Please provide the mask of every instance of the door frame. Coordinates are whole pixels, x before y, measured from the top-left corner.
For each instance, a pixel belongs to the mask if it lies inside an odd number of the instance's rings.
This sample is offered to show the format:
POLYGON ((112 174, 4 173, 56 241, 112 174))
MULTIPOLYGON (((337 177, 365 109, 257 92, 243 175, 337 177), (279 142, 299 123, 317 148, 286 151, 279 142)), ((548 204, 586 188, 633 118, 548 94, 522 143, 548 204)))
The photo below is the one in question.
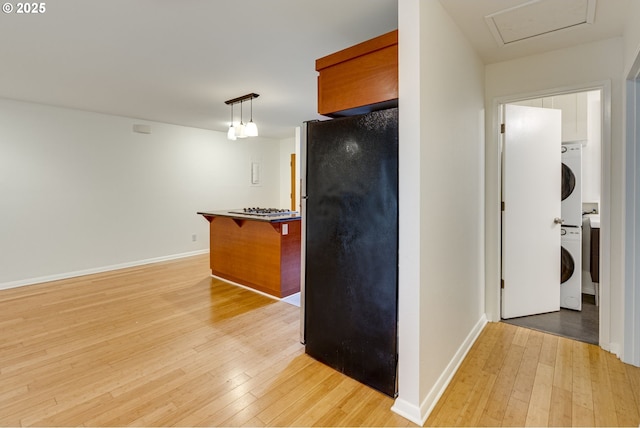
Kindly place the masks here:
POLYGON ((637 259, 640 255, 640 223, 637 218, 640 213, 640 190, 637 186, 640 169, 640 52, 632 66, 625 82, 626 111, 625 122, 625 135, 626 141, 625 156, 625 263, 624 282, 625 286, 624 295, 625 306, 624 311, 624 350, 622 360, 627 363, 640 366, 640 311, 640 264, 637 259))
POLYGON ((486 182, 487 199, 486 210, 486 256, 485 281, 486 286, 485 301, 485 308, 488 319, 497 323, 501 318, 501 301, 500 274, 502 270, 501 263, 501 211, 500 202, 502 198, 502 145, 500 129, 502 105, 532 99, 572 93, 599 90, 601 94, 602 122, 601 190, 602 188, 600 211, 601 224, 600 288, 599 333, 599 344, 603 349, 619 354, 621 349, 610 349, 610 315, 611 311, 610 296, 611 245, 610 238, 611 221, 610 216, 611 196, 611 82, 607 80, 585 84, 555 88, 494 98, 492 102, 493 121, 490 135, 498 149, 486 155, 493 157, 491 163, 487 158, 487 164, 498 165, 498 179, 486 182))
POLYGON ((290 156, 290 207, 291 211, 297 211, 297 193, 296 188, 297 178, 296 174, 297 166, 296 153, 291 153, 290 156))

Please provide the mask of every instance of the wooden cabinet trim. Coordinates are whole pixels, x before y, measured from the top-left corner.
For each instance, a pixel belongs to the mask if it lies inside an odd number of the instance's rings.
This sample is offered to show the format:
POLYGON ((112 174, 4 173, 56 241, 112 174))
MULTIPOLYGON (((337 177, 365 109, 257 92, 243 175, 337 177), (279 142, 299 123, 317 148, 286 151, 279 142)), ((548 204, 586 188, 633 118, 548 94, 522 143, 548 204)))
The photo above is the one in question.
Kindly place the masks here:
POLYGON ((346 110, 389 101, 398 98, 398 69, 397 64, 398 48, 396 44, 339 64, 323 70, 318 79, 318 112, 326 116, 346 110))
POLYGON ((321 70, 358 57, 390 46, 397 45, 398 41, 398 29, 350 47, 326 56, 316 60, 316 71, 321 71, 321 70))
POLYGON ((316 60, 316 69, 319 73, 318 80, 317 110, 319 114, 336 117, 363 113, 382 108, 389 108, 397 105, 398 93, 398 30, 391 32, 316 60))

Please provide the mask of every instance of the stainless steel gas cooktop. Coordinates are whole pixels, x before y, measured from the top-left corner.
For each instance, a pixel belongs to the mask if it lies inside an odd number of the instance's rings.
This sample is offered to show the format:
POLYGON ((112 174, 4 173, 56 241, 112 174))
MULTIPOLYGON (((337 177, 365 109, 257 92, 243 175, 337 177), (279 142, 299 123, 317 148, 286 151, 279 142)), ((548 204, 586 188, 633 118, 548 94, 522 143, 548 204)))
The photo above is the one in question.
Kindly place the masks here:
POLYGON ((296 213, 287 209, 270 208, 266 208, 254 207, 252 208, 243 208, 240 210, 229 211, 229 213, 236 214, 240 214, 260 216, 278 216, 296 213))

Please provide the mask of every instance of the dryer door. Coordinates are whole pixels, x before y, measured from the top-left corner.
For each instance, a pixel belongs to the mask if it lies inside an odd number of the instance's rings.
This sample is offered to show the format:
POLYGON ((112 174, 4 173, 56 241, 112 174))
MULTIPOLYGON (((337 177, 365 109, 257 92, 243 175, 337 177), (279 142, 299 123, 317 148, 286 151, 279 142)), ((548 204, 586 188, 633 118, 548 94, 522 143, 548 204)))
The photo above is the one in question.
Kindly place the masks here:
POLYGON ((574 273, 575 269, 575 261, 570 253, 565 247, 561 247, 561 285, 567 281, 571 278, 574 273))
POLYGON ((576 186, 576 179, 575 175, 571 169, 564 163, 562 163, 562 201, 566 200, 570 196, 572 195, 575 190, 576 186))

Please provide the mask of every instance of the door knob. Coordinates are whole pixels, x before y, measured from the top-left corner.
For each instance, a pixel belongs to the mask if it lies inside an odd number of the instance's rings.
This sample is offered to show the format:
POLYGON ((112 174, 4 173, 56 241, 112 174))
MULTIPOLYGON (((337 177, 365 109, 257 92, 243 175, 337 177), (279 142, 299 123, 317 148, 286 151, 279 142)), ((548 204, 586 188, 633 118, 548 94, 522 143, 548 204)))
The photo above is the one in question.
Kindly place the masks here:
POLYGON ((555 218, 554 219, 554 223, 557 224, 563 224, 564 220, 561 218, 557 217, 555 218))

